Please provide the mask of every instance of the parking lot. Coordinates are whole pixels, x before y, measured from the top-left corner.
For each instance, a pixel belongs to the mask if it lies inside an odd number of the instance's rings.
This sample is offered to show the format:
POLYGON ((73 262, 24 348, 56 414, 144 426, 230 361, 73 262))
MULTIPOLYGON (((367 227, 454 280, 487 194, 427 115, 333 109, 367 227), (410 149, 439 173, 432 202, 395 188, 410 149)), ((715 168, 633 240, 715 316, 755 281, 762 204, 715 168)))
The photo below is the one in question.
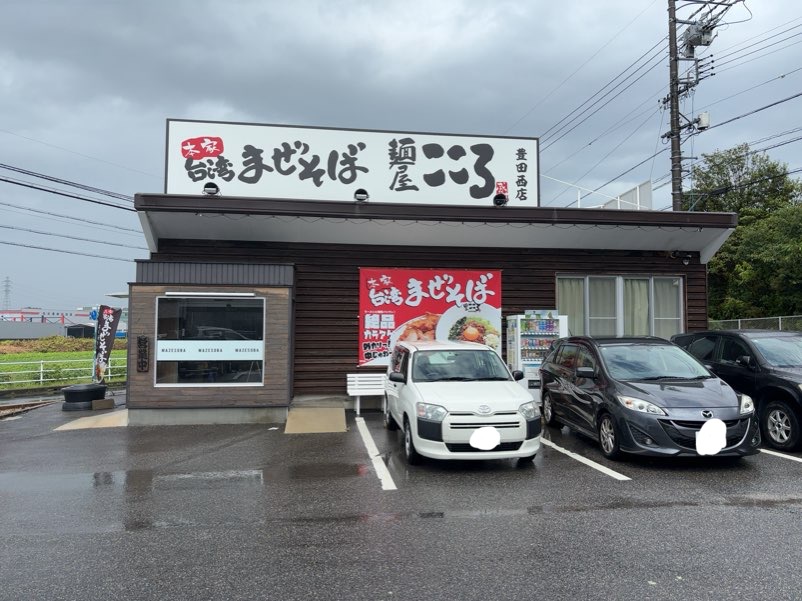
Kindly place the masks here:
POLYGON ((0 599, 478 599, 801 599, 802 592, 802 454, 762 454, 738 460, 716 459, 607 461, 593 442, 564 430, 544 429, 544 444, 534 463, 521 468, 511 461, 403 463, 400 434, 383 430, 380 413, 348 414, 347 433, 287 435, 281 425, 106 428, 55 432, 55 428, 74 419, 55 404, 0 424, 0 599))

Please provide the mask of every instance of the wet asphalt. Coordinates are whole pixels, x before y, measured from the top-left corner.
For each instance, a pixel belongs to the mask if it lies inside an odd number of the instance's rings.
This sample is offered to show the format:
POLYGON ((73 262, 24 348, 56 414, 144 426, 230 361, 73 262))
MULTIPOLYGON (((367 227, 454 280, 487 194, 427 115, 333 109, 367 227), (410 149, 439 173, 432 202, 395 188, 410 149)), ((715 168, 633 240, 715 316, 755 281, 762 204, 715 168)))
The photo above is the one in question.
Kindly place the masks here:
POLYGON ((0 422, 0 599, 273 600, 325 600, 666 599, 802 599, 802 463, 766 454, 733 461, 719 459, 606 461, 593 443, 566 430, 545 429, 552 442, 631 478, 621 482, 545 445, 532 465, 521 467, 510 461, 403 463, 399 433, 384 431, 378 412, 362 415, 398 490, 383 490, 350 411, 347 433, 285 435, 282 425, 139 427, 54 431, 61 424, 94 412, 62 412, 58 403, 0 422))

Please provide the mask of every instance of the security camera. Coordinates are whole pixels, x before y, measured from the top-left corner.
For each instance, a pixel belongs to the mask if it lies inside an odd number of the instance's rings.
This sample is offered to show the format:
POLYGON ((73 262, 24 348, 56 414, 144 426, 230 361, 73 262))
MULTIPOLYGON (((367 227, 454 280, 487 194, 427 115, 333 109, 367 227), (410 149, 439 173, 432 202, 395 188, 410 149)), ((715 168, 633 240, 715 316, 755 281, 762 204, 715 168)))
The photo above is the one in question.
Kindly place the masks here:
POLYGON ((493 201, 494 206, 498 207, 505 206, 508 201, 508 195, 501 193, 503 194, 498 194, 494 196, 493 201))

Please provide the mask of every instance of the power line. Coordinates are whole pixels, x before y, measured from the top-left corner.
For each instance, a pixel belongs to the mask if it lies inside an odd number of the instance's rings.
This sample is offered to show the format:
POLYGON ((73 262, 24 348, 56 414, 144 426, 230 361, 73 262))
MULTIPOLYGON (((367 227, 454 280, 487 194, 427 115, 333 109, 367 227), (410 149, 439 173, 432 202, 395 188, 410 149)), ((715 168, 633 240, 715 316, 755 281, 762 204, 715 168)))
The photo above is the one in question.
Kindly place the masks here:
POLYGON ((30 183, 3 177, 0 177, 0 181, 29 188, 83 201, 123 210, 132 212, 136 212, 135 209, 122 206, 82 196, 72 194, 50 188, 40 186, 30 183))
POLYGON ((120 226, 112 226, 107 223, 61 214, 23 206, 0 201, 0 205, 12 207, 36 213, 59 217, 91 224, 107 227, 112 227, 117 230, 122 230, 132 232, 141 235, 142 231, 137 229, 120 226))
POLYGON ((122 194, 83 184, 78 183, 48 175, 1 163, 0 168, 54 182, 78 188, 87 191, 108 196, 133 203, 134 200, 132 196, 122 194))
MULTIPOLYGON (((665 42, 661 40, 630 65, 625 70, 610 81, 588 99, 578 106, 546 131, 541 137, 542 140, 547 140, 550 136, 550 132, 554 131, 551 137, 563 130, 606 97, 647 65, 662 53, 665 48, 661 48, 655 55, 648 58, 643 65, 639 66, 634 72, 628 75, 611 89, 594 101, 594 99, 640 61, 645 56, 653 52, 653 50, 665 42), (590 102, 592 103, 572 119, 569 119, 581 109, 590 102), (568 122, 559 127, 562 123, 568 122)), ((657 63, 647 70, 647 73, 657 66, 657 63)), ((645 73, 638 78, 639 80, 645 73)))
MULTIPOLYGON (((791 170, 787 170, 783 173, 764 177, 739 184, 736 184, 719 188, 713 191, 705 192, 700 193, 700 198, 697 198, 693 206, 695 206, 699 201, 714 195, 721 195, 731 191, 765 181, 782 178, 786 177, 793 174, 802 172, 802 168, 796 168, 791 170)), ((657 210, 665 210, 672 207, 668 205, 657 210)))
POLYGON ((710 127, 704 130, 696 132, 692 135, 697 135, 699 134, 733 122, 752 115, 767 109, 777 106, 786 102, 802 96, 802 92, 800 92, 780 100, 758 108, 743 114, 717 124, 710 127))
POLYGON ((104 163, 126 170, 156 178, 161 178, 159 176, 146 172, 131 168, 131 167, 119 164, 97 157, 78 152, 70 149, 19 134, 8 130, 0 129, 0 132, 40 144, 54 148, 80 156, 104 163))
POLYGON ((592 55, 588 59, 534 105, 522 116, 503 132, 505 134, 527 117, 541 104, 550 97, 567 82, 605 49, 611 43, 616 39, 651 7, 657 0, 653 0, 653 2, 649 5, 634 18, 592 55))
POLYGON ((8 242, 6 241, 0 241, 1 244, 36 249, 61 253, 71 254, 113 260, 126 262, 128 263, 133 262, 133 260, 116 257, 86 253, 75 251, 64 250, 25 244, 8 242))
MULTIPOLYGON (((608 185, 612 183, 621 177, 627 174, 652 159, 666 152, 669 148, 665 148, 650 156, 628 169, 609 180, 605 183, 598 187, 593 190, 593 192, 597 192, 608 185)), ((583 198, 589 195, 590 193, 581 197, 583 198)))
MULTIPOLYGON (((648 115, 646 119, 637 125, 634 129, 606 154, 589 169, 573 182, 573 184, 577 184, 594 170, 611 155, 644 126, 657 113, 656 111, 649 115, 648 115)), ((544 204, 545 207, 557 200, 567 190, 564 190, 559 194, 549 203, 544 204)), ((571 206, 575 201, 565 206, 571 206)))
POLYGON ((0 225, 0 228, 5 229, 29 232, 42 235, 46 235, 70 239, 94 243, 99 244, 143 250, 148 250, 147 248, 138 246, 94 240, 89 238, 77 237, 64 234, 57 234, 57 233, 31 229, 14 226, 0 225))

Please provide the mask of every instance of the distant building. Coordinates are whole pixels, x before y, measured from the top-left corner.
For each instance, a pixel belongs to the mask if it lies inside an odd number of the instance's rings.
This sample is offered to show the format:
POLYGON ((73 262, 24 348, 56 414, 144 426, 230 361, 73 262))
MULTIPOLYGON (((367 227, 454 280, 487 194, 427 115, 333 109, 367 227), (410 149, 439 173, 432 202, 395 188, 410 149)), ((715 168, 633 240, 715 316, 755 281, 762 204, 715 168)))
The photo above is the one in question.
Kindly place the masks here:
POLYGON ((84 308, 71 310, 61 310, 37 308, 26 307, 18 309, 4 309, 0 310, 0 321, 43 323, 76 324, 81 324, 92 321, 90 314, 91 309, 84 308))
MULTIPOLYGON (((58 333, 52 333, 47 335, 65 335, 79 337, 87 337, 86 331, 90 329, 94 337, 95 320, 93 317, 96 307, 85 307, 69 310, 63 310, 43 308, 24 307, 17 309, 0 309, 0 322, 34 323, 39 324, 51 324, 63 326, 58 333)), ((125 337, 127 332, 128 308, 123 308, 121 319, 117 329, 117 337, 125 337)))

